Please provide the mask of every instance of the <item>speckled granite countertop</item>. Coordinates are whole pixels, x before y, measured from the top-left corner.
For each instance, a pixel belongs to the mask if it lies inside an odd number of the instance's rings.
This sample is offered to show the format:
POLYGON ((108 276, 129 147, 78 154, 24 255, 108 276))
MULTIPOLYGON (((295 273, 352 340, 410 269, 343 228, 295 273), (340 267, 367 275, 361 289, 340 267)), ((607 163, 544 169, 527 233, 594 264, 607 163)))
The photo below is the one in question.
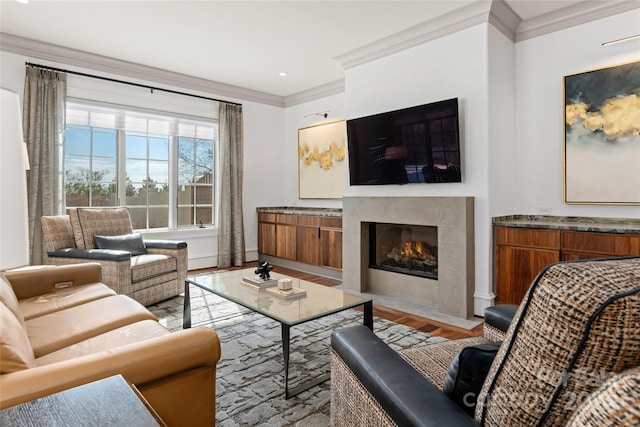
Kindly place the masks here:
POLYGON ((640 219, 626 218, 613 218, 579 217, 548 216, 536 215, 510 215, 508 216, 494 217, 492 221, 493 225, 513 227, 528 228, 558 229, 563 230, 602 232, 626 234, 640 234, 640 219))
POLYGON ((292 214, 299 215, 325 216, 334 217, 342 217, 342 209, 338 208, 327 208, 305 207, 257 207, 256 210, 260 213, 292 214))

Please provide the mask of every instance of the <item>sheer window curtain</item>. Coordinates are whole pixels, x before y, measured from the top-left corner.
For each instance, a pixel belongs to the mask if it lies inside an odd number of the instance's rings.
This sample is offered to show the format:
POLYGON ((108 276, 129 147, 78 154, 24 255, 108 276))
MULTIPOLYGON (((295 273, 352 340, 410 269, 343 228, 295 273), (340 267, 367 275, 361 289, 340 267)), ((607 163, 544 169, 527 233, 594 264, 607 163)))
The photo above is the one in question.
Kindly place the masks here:
POLYGON ((47 258, 42 242, 42 232, 39 218, 44 215, 56 215, 63 214, 64 207, 63 200, 63 150, 65 114, 65 104, 67 75, 63 73, 27 66, 24 90, 23 119, 23 129, 29 157, 30 169, 27 174, 27 187, 31 265, 44 264, 47 258))
POLYGON ((242 204, 243 192, 243 119, 242 106, 223 103, 220 103, 219 110, 220 177, 221 183, 220 210, 218 229, 218 267, 242 266, 246 262, 242 204))

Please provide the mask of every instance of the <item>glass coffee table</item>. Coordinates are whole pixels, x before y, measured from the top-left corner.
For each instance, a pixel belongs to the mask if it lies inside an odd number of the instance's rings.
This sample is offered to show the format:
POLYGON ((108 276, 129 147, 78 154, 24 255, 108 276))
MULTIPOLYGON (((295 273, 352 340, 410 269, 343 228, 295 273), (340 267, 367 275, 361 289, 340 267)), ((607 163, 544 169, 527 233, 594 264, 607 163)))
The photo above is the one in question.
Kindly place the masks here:
POLYGON ((185 289, 183 313, 183 328, 191 328, 191 307, 189 285, 193 285, 261 314, 281 323, 285 376, 285 398, 288 399, 310 388, 327 380, 330 375, 326 374, 314 379, 291 390, 288 385, 289 363, 290 329, 294 326, 362 305, 364 310, 363 322, 368 328, 373 329, 373 308, 371 298, 351 294, 329 287, 293 278, 280 274, 272 272, 271 277, 275 279, 291 279, 294 287, 306 290, 306 296, 288 300, 270 294, 264 289, 256 289, 242 283, 242 277, 255 277, 254 268, 215 273, 206 273, 188 276, 185 282, 185 289))

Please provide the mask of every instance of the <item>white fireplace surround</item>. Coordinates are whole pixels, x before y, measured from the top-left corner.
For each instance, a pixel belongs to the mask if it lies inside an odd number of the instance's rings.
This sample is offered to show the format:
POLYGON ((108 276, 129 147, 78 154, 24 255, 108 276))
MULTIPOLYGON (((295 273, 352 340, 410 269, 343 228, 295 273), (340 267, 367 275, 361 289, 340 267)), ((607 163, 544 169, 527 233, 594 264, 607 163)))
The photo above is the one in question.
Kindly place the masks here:
POLYGON ((440 314, 465 319, 473 318, 473 294, 475 286, 474 247, 474 197, 344 197, 343 202, 343 261, 342 286, 345 290, 406 300, 414 305, 421 305, 440 314), (368 224, 373 222, 433 226, 438 226, 438 280, 412 276, 368 268, 369 235, 368 224))

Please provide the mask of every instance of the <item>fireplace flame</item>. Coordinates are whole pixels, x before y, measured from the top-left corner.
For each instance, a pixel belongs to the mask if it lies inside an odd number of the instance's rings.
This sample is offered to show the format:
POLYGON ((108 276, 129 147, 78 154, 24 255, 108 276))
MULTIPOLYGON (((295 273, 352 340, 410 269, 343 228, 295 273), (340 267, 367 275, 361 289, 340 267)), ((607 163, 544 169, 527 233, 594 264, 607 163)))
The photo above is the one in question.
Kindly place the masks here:
POLYGON ((435 256, 431 247, 426 242, 416 241, 406 241, 401 243, 399 247, 393 248, 390 256, 398 261, 401 259, 411 259, 423 261, 435 261, 435 256))

